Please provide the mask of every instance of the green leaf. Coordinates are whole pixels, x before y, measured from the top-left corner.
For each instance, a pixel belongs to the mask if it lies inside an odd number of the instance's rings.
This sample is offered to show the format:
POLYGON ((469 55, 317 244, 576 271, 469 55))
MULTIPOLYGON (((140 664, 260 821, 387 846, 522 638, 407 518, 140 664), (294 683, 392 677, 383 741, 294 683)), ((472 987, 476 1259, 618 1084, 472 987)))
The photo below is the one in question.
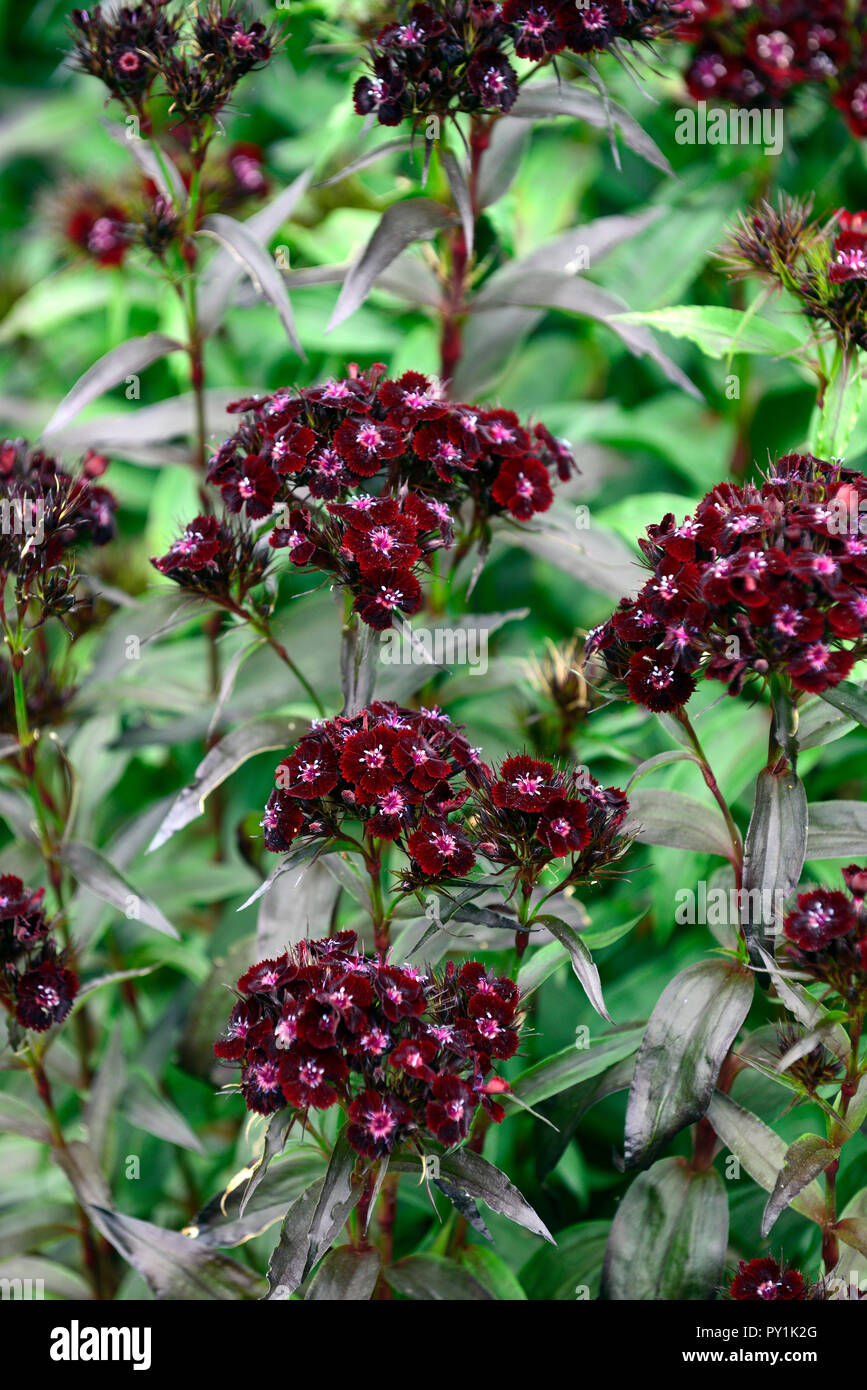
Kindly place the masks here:
POLYGON ((848 1245, 862 1255, 867 1256, 867 1219, 847 1217, 840 1220, 834 1228, 835 1233, 848 1245))
POLYGON ((86 1209, 100 1232, 142 1277, 157 1298, 175 1301, 234 1301, 258 1298, 262 1280, 248 1268, 220 1253, 200 1246, 183 1234, 100 1207, 90 1206, 86 1209))
POLYGON ((183 350, 183 344, 163 334, 154 332, 121 343, 101 357, 83 374, 60 403, 43 431, 43 435, 50 435, 67 425, 92 401, 129 377, 137 375, 154 362, 173 352, 183 350))
POLYGON ((12 1094, 0 1092, 0 1131, 14 1134, 46 1144, 51 1144, 51 1132, 46 1122, 36 1110, 25 1101, 12 1094))
POLYGON ((304 362, 306 358, 299 339, 289 298, 279 270, 269 251, 250 226, 222 213, 212 213, 203 220, 201 232, 217 239, 235 258, 249 275, 261 295, 276 309, 293 350, 304 362))
POLYGON ((381 1255, 377 1249, 357 1250, 344 1246, 330 1251, 322 1261, 305 1294, 305 1301, 368 1301, 372 1298, 381 1269, 381 1255))
POLYGON ((807 860, 843 858, 856 860, 867 854, 867 803, 848 799, 811 803, 808 808, 808 835, 806 856, 807 860))
POLYGON ((526 1301, 527 1295, 505 1260, 487 1248, 477 1245, 470 1245, 461 1250, 458 1257, 461 1263, 484 1288, 498 1301, 526 1301))
MULTIPOLYGON (((441 1174, 455 1181, 473 1198, 484 1201, 494 1212, 507 1218, 534 1234, 554 1244, 554 1240, 544 1223, 505 1174, 481 1156, 466 1147, 449 1152, 430 1144, 425 1151, 439 1156, 441 1174)), ((421 1164, 416 1155, 394 1153, 391 1158, 389 1172, 420 1174, 421 1164)))
POLYGON ((203 813, 205 799, 244 762, 262 752, 270 750, 283 749, 296 740, 307 726, 303 721, 273 717, 254 720, 241 725, 222 738, 207 754, 197 769, 194 779, 176 798, 148 847, 148 854, 161 847, 168 839, 203 813))
POLYGON ((781 928, 778 911, 797 888, 806 856, 808 815, 806 793, 802 783, 791 769, 777 773, 767 768, 758 775, 755 800, 744 848, 741 920, 752 964, 759 967, 761 960, 759 948, 768 947, 781 928))
POLYGON ((345 1129, 337 1136, 316 1206, 313 1212, 307 1234, 307 1251, 303 1279, 307 1276, 339 1233, 352 1210, 360 1199, 362 1187, 359 1183, 353 1183, 353 1176, 359 1157, 347 1140, 345 1129))
POLYGON ((604 1256, 611 1227, 609 1221, 590 1221, 571 1226, 558 1233, 558 1244, 556 1248, 544 1247, 536 1252, 523 1267, 520 1273, 521 1283, 531 1301, 574 1301, 586 1292, 587 1299, 598 1299, 604 1256))
POLYGON ((851 682, 844 681, 822 692, 819 699, 841 711, 849 718, 867 728, 867 695, 861 686, 856 685, 851 682))
POLYGON ((522 1001, 530 996, 566 962, 568 954, 559 941, 553 941, 539 948, 526 957, 522 963, 516 980, 522 1001))
POLYGON ((452 224, 455 219, 451 210, 428 198, 414 198, 406 201, 393 204, 386 210, 367 244, 347 272, 335 308, 328 326, 329 332, 346 320, 366 299, 377 278, 407 246, 417 241, 431 238, 435 233, 452 224))
POLYGON ((778 1176, 763 1213, 761 1235, 765 1239, 781 1213, 803 1189, 839 1158, 840 1150, 819 1136, 806 1133, 788 1147, 778 1176))
POLYGON ((596 1012, 608 1022, 612 1022, 604 1003, 598 969, 593 961, 591 954, 578 932, 570 925, 552 914, 542 914, 533 919, 534 923, 542 923, 567 950, 571 959, 574 973, 583 987, 589 1001, 596 1012))
POLYGON ((512 1084, 514 1092, 528 1104, 535 1105, 579 1083, 596 1076, 611 1066, 636 1052, 643 1036, 644 1027, 630 1027, 620 1032, 604 1034, 597 1038, 589 1039, 587 1047, 569 1047, 538 1063, 521 1074, 512 1084))
POLYGON ((800 352, 803 345, 803 338, 789 329, 747 313, 722 307, 681 305, 648 312, 620 314, 620 322, 646 326, 693 342, 708 356, 719 360, 732 354, 756 354, 767 357, 783 357, 800 352))
POLYGON ((673 175, 670 164, 651 138, 627 111, 604 95, 574 84, 559 81, 533 81, 522 86, 518 100, 512 107, 510 114, 513 119, 547 119, 564 115, 582 120, 595 127, 604 129, 614 127, 629 148, 666 174, 673 175))
POLYGON ((131 885, 125 877, 98 851, 77 841, 67 841, 61 849, 60 856, 80 885, 134 920, 139 921, 176 940, 180 940, 179 933, 155 904, 131 885))
POLYGON ((634 1167, 651 1161, 674 1134, 703 1115, 712 1096, 719 1071, 749 1010, 755 988, 752 974, 733 960, 716 958, 691 965, 669 983, 651 1015, 637 1058, 627 1109, 625 1132, 625 1166, 634 1167))
POLYGON ((416 1301, 492 1301, 496 1297, 464 1267, 456 1262, 434 1254, 410 1255, 384 1271, 384 1276, 391 1287, 404 1297, 416 1301))
POLYGON ((718 808, 708 806, 685 794, 663 788, 640 788, 630 795, 630 823, 637 823, 636 839, 643 843, 703 853, 714 853, 730 860, 734 851, 725 822, 718 808))
MULTIPOLYGON (((707 1110, 707 1118, 721 1141, 740 1162, 750 1175, 766 1192, 773 1193, 788 1150, 785 1142, 756 1115, 742 1108, 727 1095, 716 1091, 707 1110)), ((811 1182, 788 1203, 800 1214, 821 1225, 825 1215, 825 1201, 821 1190, 815 1182, 811 1182)))
POLYGON ((857 348, 854 352, 854 363, 844 355, 825 390, 822 408, 815 413, 810 432, 810 451, 818 457, 831 459, 845 457, 851 436, 861 412, 863 393, 863 381, 857 348))
POLYGON ((728 1203, 722 1178, 714 1168, 694 1173, 683 1159, 670 1158, 658 1161, 650 1170, 638 1176, 621 1202, 614 1220, 606 1250, 601 1297, 611 1300, 657 1301, 662 1300, 693 1301, 711 1299, 721 1282, 728 1236, 728 1203))

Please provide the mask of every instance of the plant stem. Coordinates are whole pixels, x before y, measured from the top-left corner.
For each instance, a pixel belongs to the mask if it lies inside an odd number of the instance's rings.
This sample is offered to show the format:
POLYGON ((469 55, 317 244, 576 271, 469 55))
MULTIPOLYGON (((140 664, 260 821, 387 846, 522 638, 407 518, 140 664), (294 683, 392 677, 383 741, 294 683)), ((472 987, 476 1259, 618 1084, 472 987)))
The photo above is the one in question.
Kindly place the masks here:
POLYGON ((704 780, 720 809, 730 836, 732 850, 728 857, 735 873, 736 888, 739 890, 741 886, 743 866, 743 845, 739 831, 694 729, 684 708, 680 705, 675 712, 675 717, 684 729, 700 766, 704 780))

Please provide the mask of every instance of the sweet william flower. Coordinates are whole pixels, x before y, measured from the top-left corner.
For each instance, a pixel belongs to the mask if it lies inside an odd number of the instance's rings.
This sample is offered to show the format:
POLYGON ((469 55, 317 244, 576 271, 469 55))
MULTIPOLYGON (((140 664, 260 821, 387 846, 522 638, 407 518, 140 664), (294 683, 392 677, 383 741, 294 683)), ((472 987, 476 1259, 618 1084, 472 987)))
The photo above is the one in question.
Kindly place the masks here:
POLYGON ((793 1301, 806 1299, 807 1291, 805 1280, 799 1271, 781 1265, 771 1257, 759 1257, 748 1262, 740 1261, 738 1270, 730 1286, 730 1297, 737 1301, 793 1301))
POLYGON ((16 1005, 15 1014, 18 1022, 26 1029, 42 1032, 63 1021, 69 1014, 79 987, 78 977, 52 955, 25 971, 15 982, 16 1005))

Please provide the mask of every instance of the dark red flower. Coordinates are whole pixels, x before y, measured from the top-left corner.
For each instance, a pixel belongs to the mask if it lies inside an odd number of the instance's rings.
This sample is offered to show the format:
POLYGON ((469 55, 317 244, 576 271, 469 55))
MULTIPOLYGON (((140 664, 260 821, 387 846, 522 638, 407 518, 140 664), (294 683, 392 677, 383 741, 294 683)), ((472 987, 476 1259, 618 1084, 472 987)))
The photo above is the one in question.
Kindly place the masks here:
POLYGON ((246 514, 253 519, 260 519, 271 514, 279 486, 279 479, 271 467, 260 457, 251 454, 220 480, 225 507, 232 513, 237 513, 246 507, 246 514))
POLYGON ((151 562, 162 574, 169 574, 178 569, 195 572, 210 564, 219 551, 221 543, 220 527, 217 518, 211 515, 200 515, 187 525, 182 536, 172 543, 167 554, 159 558, 152 558, 151 562))
POLYGON ((400 432, 391 425, 377 422, 369 418, 343 420, 334 433, 334 447, 346 461, 351 471, 363 477, 372 477, 380 471, 384 462, 400 455, 404 450, 404 443, 400 432))
POLYGON ((535 458, 507 459, 501 466, 492 489, 492 495, 496 501, 509 510, 518 520, 527 520, 536 513, 545 511, 551 506, 553 495, 547 469, 535 458))
POLYGON ((851 902, 842 892, 819 889, 799 896, 797 910, 788 914, 784 920, 785 936, 806 951, 819 951, 835 938, 845 936, 855 929, 856 919, 851 902))
POLYGON ((466 835, 455 824, 425 817, 421 821, 418 829, 408 838, 407 849, 410 856, 424 874, 430 877, 437 876, 462 877, 467 874, 475 862, 472 846, 466 835))
POLYGON ((469 1086, 457 1076, 445 1075, 434 1080, 431 1090, 432 1098, 426 1106, 426 1126, 444 1146, 451 1147, 466 1138, 475 1110, 475 1100, 469 1086))
POLYGON ((287 852, 303 823, 303 811, 296 801, 285 792, 278 789, 271 794, 265 808, 262 823, 265 847, 272 852, 287 852))
POLYGON ((362 577, 361 590, 354 602, 353 609, 367 625, 377 631, 384 631, 393 625, 395 614, 399 612, 408 617, 418 612, 422 606, 422 596, 420 582, 410 570, 393 570, 384 568, 370 568, 362 577))
POLYGON ((392 761, 392 753, 398 737, 394 730, 380 727, 369 729, 362 729, 347 736, 340 758, 340 771, 344 778, 354 786, 361 799, 373 799, 382 795, 397 782, 398 777, 392 761))
POLYGON ((245 1065, 242 1071, 241 1090, 248 1108, 263 1115, 273 1114, 284 1107, 285 1101, 280 1082, 280 1062, 276 1056, 260 1049, 252 1049, 247 1054, 245 1065))
POLYGON ((283 1095, 290 1104, 302 1110, 312 1107, 316 1109, 327 1109, 337 1101, 338 1097, 335 1085, 343 1081, 348 1074, 348 1067, 344 1057, 334 1048, 316 1048, 297 1043, 281 1057, 279 1070, 283 1095))
POLYGON ((412 1112, 398 1097, 388 1092, 382 1093, 373 1089, 368 1089, 353 1101, 349 1109, 350 1122, 346 1132, 348 1141, 357 1152, 369 1157, 381 1157, 390 1152, 412 1123, 412 1112))
POLYGON ((748 1262, 740 1261, 738 1271, 730 1286, 730 1297, 739 1301, 790 1301, 806 1299, 807 1291, 803 1276, 796 1270, 783 1267, 771 1257, 759 1257, 748 1262))
POLYGON ((392 966, 381 966, 376 972, 373 978, 373 986, 385 1015, 393 1024, 404 1018, 417 1018, 424 1012, 426 1005, 425 997, 421 978, 416 972, 392 966))
POLYGON ((669 711, 686 703, 695 689, 695 680, 690 674, 674 664, 652 648, 645 648, 635 653, 630 661, 627 679, 627 688, 632 699, 655 712, 669 711))
POLYGON ((518 755, 505 759, 500 768, 500 779, 492 784, 491 795, 495 805, 525 811, 540 812, 555 793, 552 783, 554 776, 554 766, 547 762, 533 759, 526 755, 518 755))
POLYGON ((320 739, 304 738, 298 744, 292 754, 278 765, 275 776, 278 788, 294 797, 305 799, 317 799, 326 795, 336 787, 339 779, 337 761, 334 751, 326 741, 320 739))
POLYGON ((260 1018, 260 1010, 258 1006, 242 1000, 234 1006, 224 1036, 214 1044, 214 1052, 217 1057, 227 1060, 237 1060, 243 1057, 248 1050, 247 1038, 251 1028, 260 1018))
POLYGON ((25 1029, 41 1032, 63 1021, 69 1014, 79 987, 78 976, 50 957, 19 976, 15 984, 17 1020, 25 1029))
POLYGON ((590 841, 590 831, 587 825, 587 814, 584 805, 579 801, 568 800, 562 797, 554 797, 546 803, 541 813, 536 833, 538 840, 557 857, 579 852, 590 841))
POLYGON ((436 1044, 429 1039, 405 1039, 388 1057, 388 1064, 414 1078, 430 1082, 434 1081, 436 1074, 430 1064, 436 1056, 437 1050, 436 1044))

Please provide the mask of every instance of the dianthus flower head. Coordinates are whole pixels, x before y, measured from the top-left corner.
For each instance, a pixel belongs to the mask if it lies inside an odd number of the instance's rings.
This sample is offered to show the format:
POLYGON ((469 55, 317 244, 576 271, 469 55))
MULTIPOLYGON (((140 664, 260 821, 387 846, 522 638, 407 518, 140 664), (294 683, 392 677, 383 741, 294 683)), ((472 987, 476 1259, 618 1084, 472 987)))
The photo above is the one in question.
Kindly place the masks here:
POLYGON ((443 119, 464 112, 478 117, 510 112, 519 94, 515 58, 543 67, 566 49, 579 56, 648 42, 660 33, 668 20, 668 5, 647 0, 596 0, 579 8, 565 0, 508 0, 502 5, 483 0, 431 0, 427 3, 402 6, 398 15, 381 28, 369 45, 369 72, 354 85, 354 104, 359 115, 374 115, 381 125, 396 126, 406 117, 416 123, 433 114, 443 119))
POLYGON ((738 1301, 786 1301, 805 1300, 807 1296, 807 1286, 803 1276, 799 1271, 782 1265, 771 1257, 761 1257, 748 1261, 740 1261, 738 1270, 730 1286, 729 1294, 732 1299, 738 1301))
POLYGON ((67 967, 67 952, 58 950, 43 908, 44 889, 28 889, 16 875, 2 875, 0 879, 0 1002, 23 1028, 40 1033, 61 1022, 69 1015, 79 987, 78 977, 67 967))
POLYGON ((687 702, 702 675, 723 681, 735 695, 749 678, 775 674, 790 682, 795 691, 818 693, 839 683, 867 647, 867 539, 859 532, 859 510, 867 496, 867 477, 836 464, 794 454, 778 461, 760 486, 721 484, 705 497, 693 514, 678 525, 671 513, 640 542, 651 575, 634 599, 624 599, 612 617, 588 638, 587 655, 600 654, 611 676, 622 684, 630 700, 656 712, 673 710, 687 702))
POLYGON ((339 1105, 347 1115, 347 1138, 357 1153, 369 1158, 382 1158, 408 1138, 432 1137, 449 1148, 465 1139, 477 1108, 483 1104, 495 1120, 503 1119, 504 1109, 490 1099, 491 1091, 508 1091, 507 1083, 493 1074, 494 1062, 512 1056, 518 1045, 518 991, 512 980, 490 976, 483 966, 469 962, 458 971, 450 964, 438 975, 358 954, 355 934, 346 930, 335 937, 301 942, 279 959, 260 962, 238 979, 238 1000, 214 1052, 222 1060, 241 1065, 240 1089, 248 1108, 266 1115, 288 1107, 300 1113, 339 1105))

